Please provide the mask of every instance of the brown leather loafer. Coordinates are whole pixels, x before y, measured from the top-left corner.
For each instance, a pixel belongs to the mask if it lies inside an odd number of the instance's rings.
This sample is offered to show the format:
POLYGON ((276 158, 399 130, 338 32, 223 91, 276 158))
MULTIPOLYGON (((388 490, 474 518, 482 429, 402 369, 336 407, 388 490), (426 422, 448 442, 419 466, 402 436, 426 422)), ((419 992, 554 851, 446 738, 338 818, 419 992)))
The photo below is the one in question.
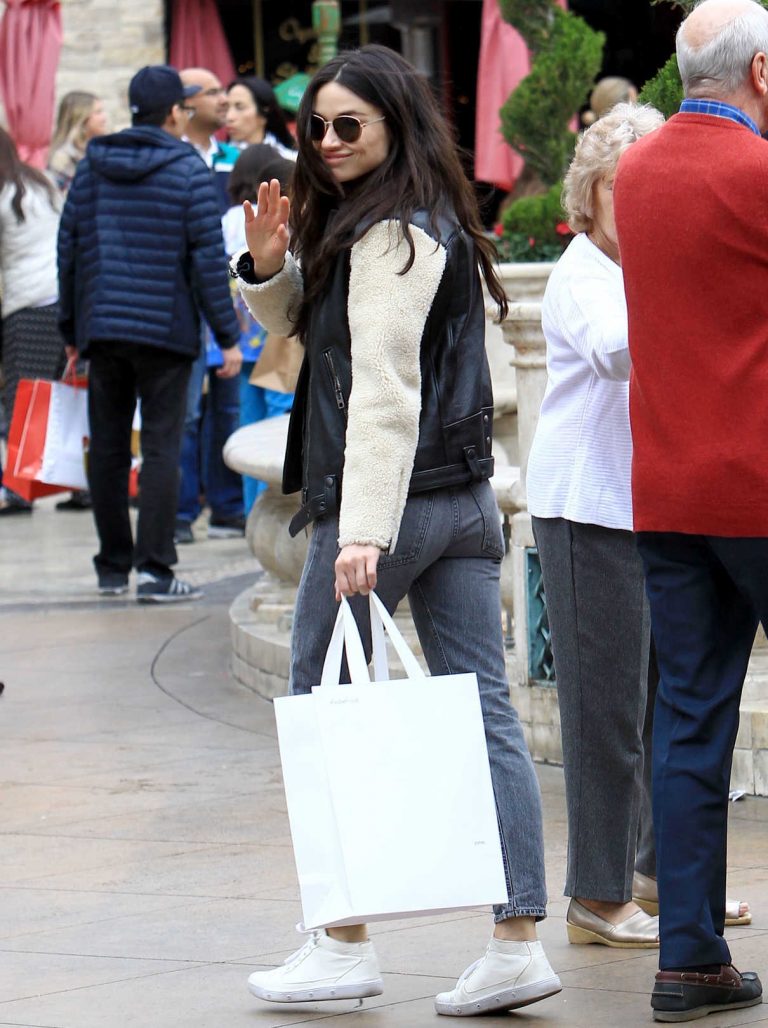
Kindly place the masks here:
POLYGON ((711 1013, 754 1006, 761 1003, 762 986, 756 972, 739 973, 732 965, 722 965, 719 974, 706 974, 695 972, 661 971, 657 973, 651 1000, 654 1021, 677 1022, 693 1020, 711 1013))

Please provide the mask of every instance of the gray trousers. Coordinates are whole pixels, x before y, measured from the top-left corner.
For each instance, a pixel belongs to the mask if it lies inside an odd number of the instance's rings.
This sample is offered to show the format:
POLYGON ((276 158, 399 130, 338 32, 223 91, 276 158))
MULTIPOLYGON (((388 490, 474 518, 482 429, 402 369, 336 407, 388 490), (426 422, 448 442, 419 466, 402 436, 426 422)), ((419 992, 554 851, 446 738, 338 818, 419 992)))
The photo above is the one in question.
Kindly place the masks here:
POLYGON ((551 632, 560 710, 569 837, 565 895, 608 902, 626 902, 631 898, 633 869, 656 876, 650 798, 650 744, 655 693, 655 661, 649 666, 650 624, 642 567, 633 533, 555 518, 531 519, 541 562, 551 632))
MULTIPOLYGON (((411 496, 407 501, 395 550, 379 559, 377 593, 391 613, 406 596, 431 675, 476 672, 497 810, 509 901, 493 908, 496 921, 518 916, 545 917, 546 905, 541 807, 538 783, 519 720, 510 701, 503 646, 499 578, 504 549, 499 514, 491 484, 485 482, 411 496)), ((315 522, 296 602, 292 640, 291 693, 303 694, 317 684, 338 611, 334 596, 334 563, 337 555, 338 518, 325 517, 315 522)), ((356 595, 351 602, 368 656, 371 650, 367 600, 356 595)), ((440 733, 440 709, 435 709, 434 732, 440 733)), ((350 773, 365 775, 366 768, 350 768, 350 773)))

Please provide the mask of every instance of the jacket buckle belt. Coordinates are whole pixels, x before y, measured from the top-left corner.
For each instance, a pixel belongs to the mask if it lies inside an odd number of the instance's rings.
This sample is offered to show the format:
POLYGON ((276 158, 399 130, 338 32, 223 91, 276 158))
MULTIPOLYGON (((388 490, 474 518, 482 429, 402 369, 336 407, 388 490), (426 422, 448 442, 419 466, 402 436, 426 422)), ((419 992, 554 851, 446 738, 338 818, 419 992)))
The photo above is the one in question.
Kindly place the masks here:
POLYGON ((289 525, 289 533, 293 538, 312 521, 329 513, 335 513, 338 508, 337 493, 337 480, 335 475, 327 475, 323 481, 323 492, 308 499, 292 519, 289 525))
POLYGON ((477 448, 473 445, 464 447, 464 455, 471 472, 473 481, 481 481, 485 476, 481 467, 481 463, 477 455, 477 448))

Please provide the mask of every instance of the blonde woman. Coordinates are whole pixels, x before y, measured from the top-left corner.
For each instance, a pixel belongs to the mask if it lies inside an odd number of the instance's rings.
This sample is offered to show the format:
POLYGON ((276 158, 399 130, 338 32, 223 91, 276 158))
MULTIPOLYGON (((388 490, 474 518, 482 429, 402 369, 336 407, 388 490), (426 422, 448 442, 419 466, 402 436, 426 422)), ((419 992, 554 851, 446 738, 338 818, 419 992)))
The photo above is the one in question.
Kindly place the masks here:
POLYGON ((68 190, 79 162, 84 155, 86 146, 90 139, 107 133, 107 118, 101 100, 92 93, 83 91, 71 91, 60 100, 56 123, 50 149, 48 169, 60 191, 65 195, 68 190))
MULTIPOLYGON (((49 153, 48 173, 63 196, 67 193, 88 142, 94 137, 105 134, 107 130, 107 120, 102 101, 92 93, 84 91, 73 91, 64 95, 60 101, 56 123, 49 153)), ((56 503, 56 510, 78 511, 91 509, 90 493, 86 490, 75 490, 70 497, 56 503)), ((81 362, 79 370, 85 369, 81 362)))

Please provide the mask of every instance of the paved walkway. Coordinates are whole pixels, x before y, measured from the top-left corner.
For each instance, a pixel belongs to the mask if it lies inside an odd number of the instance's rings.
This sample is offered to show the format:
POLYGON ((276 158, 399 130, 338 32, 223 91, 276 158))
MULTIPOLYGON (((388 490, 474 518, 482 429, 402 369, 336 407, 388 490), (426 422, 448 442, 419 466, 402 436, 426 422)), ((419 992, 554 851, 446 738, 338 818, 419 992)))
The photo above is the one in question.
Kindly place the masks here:
MULTIPOLYGON (((259 1005, 245 989, 248 972, 277 963, 301 943, 292 926, 300 919, 271 705, 230 679, 227 605, 257 573, 242 541, 200 541, 181 550, 180 573, 207 585, 205 601, 166 609, 142 608, 129 598, 95 598, 89 560, 95 543, 89 514, 55 512, 49 499, 31 516, 0 522, 0 678, 7 684, 0 705, 0 1024, 39 1028, 270 1028, 314 1022, 363 1028, 438 1028, 431 997, 448 986, 482 950, 491 924, 486 913, 474 912, 377 925, 373 933, 386 980, 385 994, 358 1009, 351 1003, 278 1008, 259 1005)), ((551 908, 540 934, 565 987, 561 995, 510 1016, 483 1018, 482 1025, 581 1026, 649 1025, 648 992, 655 966, 655 955, 590 946, 569 946, 565 937, 565 902, 561 897, 565 841, 562 773, 558 768, 541 767, 551 908)), ((768 801, 751 798, 732 805, 730 891, 753 903, 754 926, 728 930, 736 965, 768 974, 768 801)), ((767 1021, 768 1006, 707 1018, 707 1028, 767 1021)))

